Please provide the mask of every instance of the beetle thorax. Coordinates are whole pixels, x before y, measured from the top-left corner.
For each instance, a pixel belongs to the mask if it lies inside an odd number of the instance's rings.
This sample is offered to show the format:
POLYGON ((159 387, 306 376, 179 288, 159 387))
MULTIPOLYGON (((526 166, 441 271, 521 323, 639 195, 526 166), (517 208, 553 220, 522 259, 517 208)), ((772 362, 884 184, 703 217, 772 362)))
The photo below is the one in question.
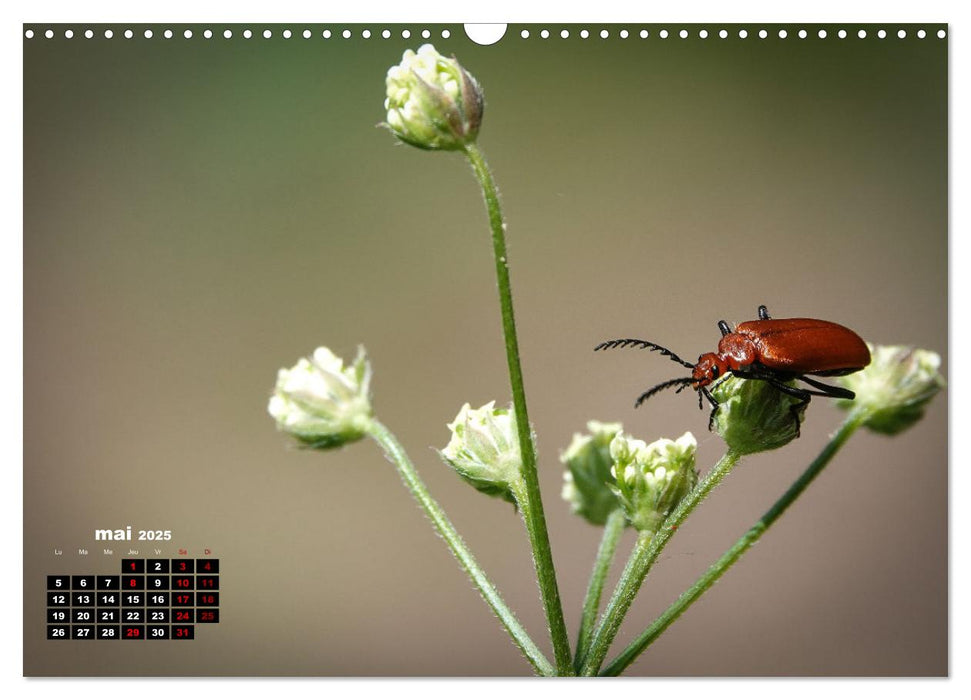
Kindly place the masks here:
POLYGON ((700 356, 694 367, 692 375, 697 387, 705 386, 711 383, 728 372, 749 366, 756 361, 758 352, 752 340, 746 336, 736 333, 731 333, 720 338, 717 353, 706 353, 700 356))

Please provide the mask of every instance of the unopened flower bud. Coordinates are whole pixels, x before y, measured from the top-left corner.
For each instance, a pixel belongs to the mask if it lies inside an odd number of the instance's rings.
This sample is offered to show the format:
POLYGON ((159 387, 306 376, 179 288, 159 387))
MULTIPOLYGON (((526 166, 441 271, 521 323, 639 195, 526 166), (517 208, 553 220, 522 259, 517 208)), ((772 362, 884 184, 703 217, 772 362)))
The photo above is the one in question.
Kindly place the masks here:
POLYGON ((870 346, 871 364, 861 371, 839 379, 842 384, 857 394, 854 400, 840 400, 837 405, 845 409, 855 407, 864 409, 867 415, 864 425, 875 432, 890 435, 896 434, 908 428, 922 418, 927 404, 946 383, 939 372, 941 360, 939 355, 931 351, 902 346, 870 346))
POLYGON ((604 525, 609 515, 620 506, 617 497, 609 486, 614 480, 611 474, 612 460, 610 446, 615 436, 622 431, 621 423, 605 423, 591 421, 587 423, 588 434, 575 433, 572 442, 560 456, 560 460, 566 467, 562 497, 571 504, 572 511, 595 525, 604 525))
POLYGON ((425 44, 415 52, 409 49, 404 53, 401 63, 389 69, 386 78, 387 97, 384 104, 387 114, 386 126, 401 141, 420 148, 432 150, 458 150, 475 141, 481 123, 484 105, 482 91, 475 79, 453 58, 445 58, 430 44, 425 44))
POLYGON ((447 426, 452 434, 449 443, 440 453, 442 459, 466 481, 481 492, 515 503, 513 490, 522 480, 522 461, 514 412, 512 408, 496 409, 493 401, 473 410, 468 403, 463 406, 454 421, 447 426))
POLYGON ((795 409, 801 402, 800 398, 782 392, 767 382, 759 380, 749 380, 733 376, 729 376, 711 388, 712 394, 720 405, 714 415, 712 427, 725 441, 730 449, 741 455, 776 449, 783 446, 799 436, 799 427, 805 412, 805 405, 795 409))
POLYGON ((309 447, 318 448, 333 448, 364 437, 372 414, 369 393, 371 370, 364 348, 360 347, 353 363, 345 368, 342 358, 335 356, 327 347, 318 347, 310 358, 301 358, 293 368, 279 370, 274 396, 269 399, 268 411, 277 423, 279 429, 290 434, 309 447))
POLYGON ((654 533, 682 500, 697 484, 698 476, 695 466, 696 440, 689 431, 676 440, 661 439, 649 444, 618 432, 610 446, 610 454, 620 458, 611 469, 616 481, 612 489, 622 504, 631 523, 638 531, 654 533))

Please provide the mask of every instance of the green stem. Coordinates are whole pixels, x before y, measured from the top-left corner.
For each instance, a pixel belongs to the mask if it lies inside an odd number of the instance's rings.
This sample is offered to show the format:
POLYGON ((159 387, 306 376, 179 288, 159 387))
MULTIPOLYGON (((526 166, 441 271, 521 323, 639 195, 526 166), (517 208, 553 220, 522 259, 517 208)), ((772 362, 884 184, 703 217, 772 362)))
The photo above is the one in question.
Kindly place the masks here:
POLYGON ((602 671, 601 676, 618 676, 689 607, 717 581, 746 552, 804 491, 863 422, 866 418, 864 411, 853 411, 838 431, 806 470, 755 524, 714 564, 612 662, 602 671))
POLYGON ((376 419, 371 419, 367 432, 380 446, 389 460, 395 464, 403 481, 425 512, 452 552, 516 644, 538 673, 545 676, 556 676, 556 670, 530 637, 477 562, 441 507, 432 497, 403 448, 392 433, 376 419))
POLYGON ((596 557, 583 606, 580 626, 575 654, 577 662, 585 656, 589 648, 606 578, 615 554, 616 548, 627 521, 624 511, 619 508, 610 513, 605 523, 602 538, 596 557))
POLYGON ((557 669, 561 675, 572 675, 571 654, 555 572, 540 491, 535 452, 526 403, 515 322, 505 239, 505 228, 496 187, 483 155, 475 144, 465 146, 465 153, 481 186, 491 227, 507 361, 523 466, 523 477, 525 489, 525 504, 522 509, 532 547, 538 582, 551 635, 557 669))
POLYGON ((645 577, 667 543, 677 529, 690 514, 725 477, 737 463, 741 455, 729 449, 695 488, 682 500, 674 511, 664 522, 656 533, 646 531, 639 534, 637 541, 611 599, 596 631, 588 653, 579 665, 581 675, 596 675, 645 577))

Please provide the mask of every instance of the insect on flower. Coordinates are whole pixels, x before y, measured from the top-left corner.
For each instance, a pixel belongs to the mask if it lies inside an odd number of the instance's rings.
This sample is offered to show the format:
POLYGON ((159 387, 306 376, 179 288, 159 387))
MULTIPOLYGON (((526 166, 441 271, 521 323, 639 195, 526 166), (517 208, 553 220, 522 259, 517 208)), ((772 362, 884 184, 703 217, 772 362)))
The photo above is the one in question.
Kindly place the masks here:
POLYGON ((635 408, 664 389, 677 386, 679 392, 688 386, 698 392, 700 409, 703 396, 713 406, 708 425, 710 429, 719 404, 708 388, 712 383, 730 373, 741 378, 765 381, 783 393, 800 399, 790 410, 796 422, 797 433, 799 423, 798 412, 809 403, 813 395, 854 400, 855 394, 851 390, 822 383, 806 376, 842 376, 859 371, 870 363, 870 353, 866 344, 854 331, 833 322, 807 318, 771 319, 765 305, 758 308, 758 320, 739 323, 734 332, 724 320, 717 322, 722 335, 716 352, 703 353, 694 364, 685 361, 669 350, 652 342, 630 338, 607 341, 596 346, 595 350, 632 347, 657 351, 692 371, 691 375, 662 382, 640 395, 635 403, 635 408), (797 379, 813 388, 794 387, 788 383, 797 379))

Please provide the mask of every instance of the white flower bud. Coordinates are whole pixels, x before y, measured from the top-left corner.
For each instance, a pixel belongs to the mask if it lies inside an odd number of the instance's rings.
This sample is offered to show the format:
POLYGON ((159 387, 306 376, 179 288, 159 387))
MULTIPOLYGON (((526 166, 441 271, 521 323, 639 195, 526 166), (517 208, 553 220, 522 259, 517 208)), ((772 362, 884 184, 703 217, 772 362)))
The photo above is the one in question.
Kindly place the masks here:
POLYGON ((484 493, 515 503, 513 487, 521 481, 522 460, 519 445, 517 426, 513 409, 496 409, 493 401, 473 410, 468 403, 463 406, 454 421, 447 426, 452 434, 448 445, 439 453, 443 460, 471 485, 484 493))
POLYGON ((293 368, 279 370, 275 392, 269 401, 268 410, 277 423, 279 429, 293 436, 309 447, 320 448, 333 448, 364 437, 372 412, 369 394, 371 370, 364 348, 360 347, 352 365, 345 367, 342 359, 337 357, 327 347, 318 347, 310 358, 301 358, 293 368))
POLYGON ((840 378, 842 384, 856 393, 854 401, 842 400, 837 405, 845 409, 861 405, 867 412, 865 426, 876 432, 892 435, 901 432, 922 418, 926 406, 945 384, 944 380, 939 371, 941 360, 939 355, 931 351, 902 346, 870 346, 872 360, 870 365, 859 372, 840 378))
POLYGON ((457 150, 475 141, 480 127, 484 105, 481 88, 472 76, 463 69, 456 59, 443 57, 431 44, 425 44, 416 51, 406 50, 400 64, 388 70, 386 80, 386 99, 384 104, 387 114, 385 126, 403 142, 428 150, 457 150))

